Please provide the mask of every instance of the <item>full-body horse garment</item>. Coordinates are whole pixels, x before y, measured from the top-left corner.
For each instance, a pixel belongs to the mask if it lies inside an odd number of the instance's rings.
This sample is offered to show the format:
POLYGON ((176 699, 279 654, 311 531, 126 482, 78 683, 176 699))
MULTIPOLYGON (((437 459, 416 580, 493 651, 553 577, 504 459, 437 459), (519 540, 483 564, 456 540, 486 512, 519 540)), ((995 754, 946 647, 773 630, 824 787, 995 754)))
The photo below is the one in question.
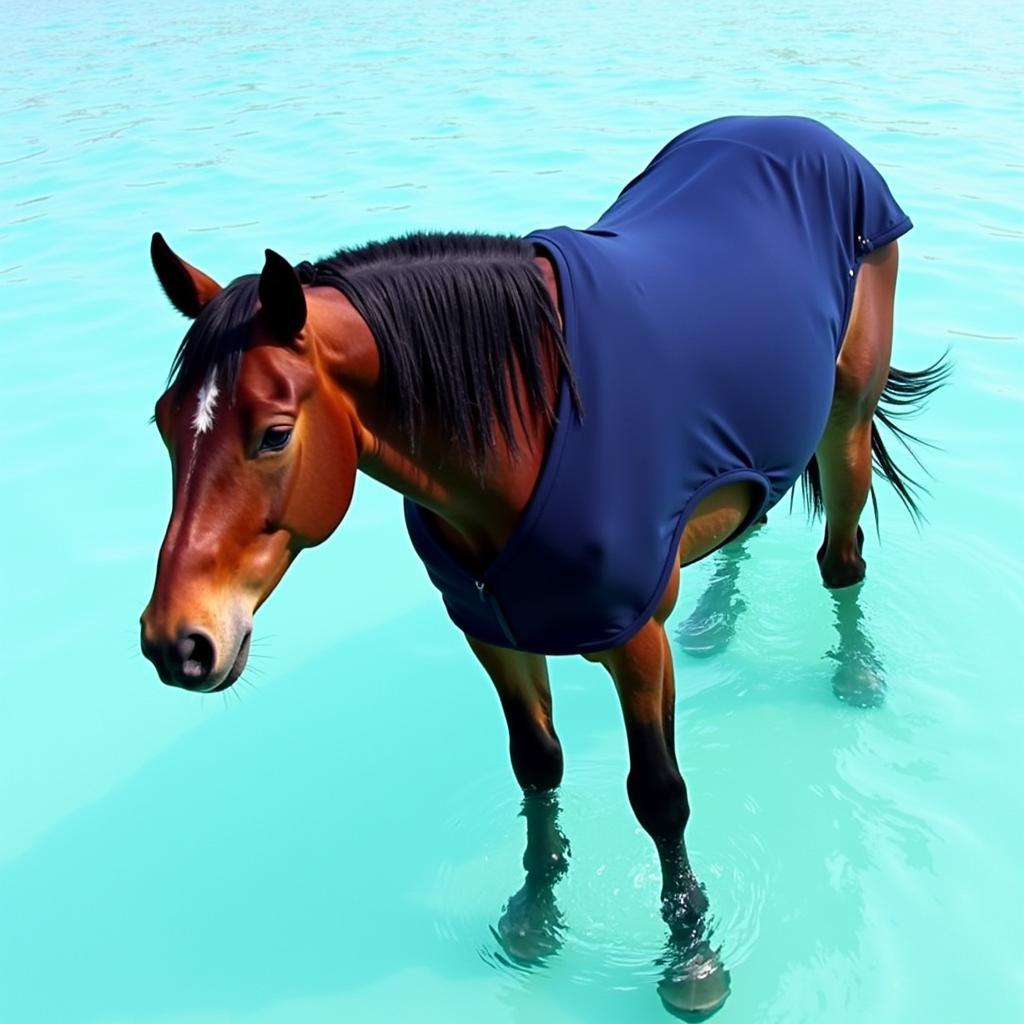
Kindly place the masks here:
POLYGON ((469 635, 489 643, 547 654, 583 653, 623 644, 653 614, 671 574, 682 530, 697 503, 718 485, 749 480, 760 494, 737 535, 781 499, 805 468, 824 430, 833 394, 836 360, 849 317, 861 257, 901 236, 913 226, 874 167, 829 128, 799 117, 726 117, 697 126, 671 141, 589 230, 554 227, 527 236, 555 265, 561 289, 566 341, 583 402, 582 420, 573 415, 567 384, 560 385, 557 423, 535 491, 512 537, 484 573, 473 576, 445 547, 415 503, 405 504, 409 533, 454 622, 469 635))

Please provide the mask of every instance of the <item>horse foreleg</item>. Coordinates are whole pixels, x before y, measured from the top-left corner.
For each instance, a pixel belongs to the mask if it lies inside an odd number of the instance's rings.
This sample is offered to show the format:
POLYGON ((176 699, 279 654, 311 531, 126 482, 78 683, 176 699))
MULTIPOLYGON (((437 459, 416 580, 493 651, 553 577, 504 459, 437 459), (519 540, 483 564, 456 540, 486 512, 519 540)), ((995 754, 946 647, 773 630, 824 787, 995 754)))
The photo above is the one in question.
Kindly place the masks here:
POLYGON ((532 962, 554 952, 561 944, 562 919, 555 899, 554 886, 567 869, 569 845, 558 824, 558 806, 556 790, 562 778, 563 764, 562 750, 553 726, 551 698, 545 657, 499 648, 468 638, 471 648, 495 685, 508 727, 512 768, 523 791, 522 816, 526 819, 527 839, 523 862, 526 875, 522 888, 510 898, 498 924, 497 935, 507 953, 516 960, 532 962))
MULTIPOLYGON (((674 745, 674 678, 669 641, 663 624, 667 611, 651 619, 627 644, 590 658, 604 664, 614 680, 624 716, 630 763, 626 790, 636 818, 655 843, 662 869, 661 909, 670 931, 667 968, 658 990, 670 1010, 691 1013, 710 1013, 724 1002, 729 990, 729 975, 707 941, 705 919, 708 901, 690 866, 683 837, 689 814, 687 790, 676 760, 674 745)), ((669 609, 674 601, 675 580, 670 590, 669 609)))
POLYGON ((825 536, 817 557, 825 586, 839 588, 854 585, 864 579, 866 567, 862 554, 863 535, 858 524, 870 490, 872 475, 872 419, 889 372, 892 343, 894 298, 898 265, 898 245, 894 242, 866 256, 857 279, 849 324, 837 360, 834 396, 827 425, 816 451, 826 517, 825 536))

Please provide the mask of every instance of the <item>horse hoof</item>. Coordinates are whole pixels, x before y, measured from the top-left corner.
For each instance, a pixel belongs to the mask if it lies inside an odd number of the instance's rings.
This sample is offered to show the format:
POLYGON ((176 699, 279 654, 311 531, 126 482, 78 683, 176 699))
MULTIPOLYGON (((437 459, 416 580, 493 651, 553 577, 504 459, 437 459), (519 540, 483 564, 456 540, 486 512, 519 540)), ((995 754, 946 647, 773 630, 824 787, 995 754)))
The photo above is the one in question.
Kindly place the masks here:
POLYGON ((860 526, 857 527, 856 539, 857 543, 857 553, 855 559, 837 564, 827 562, 825 558, 828 544, 828 530, 826 526, 823 542, 816 555, 823 583, 826 588, 834 590, 855 586, 864 581, 866 574, 866 563, 862 556, 864 544, 864 533, 860 526))
POLYGON ((724 1003, 730 993, 730 975, 715 953, 700 955, 683 964, 670 968, 658 985, 658 991, 666 1010, 674 1016, 687 1021, 702 1021, 714 1014, 724 1003))
POLYGON ((833 692, 837 699, 846 704, 862 708, 872 708, 881 706, 885 701, 886 684, 883 676, 874 666, 856 660, 838 665, 833 676, 833 692))
POLYGON ((510 899, 507 908, 498 923, 495 935, 504 952, 515 962, 525 965, 535 964, 557 952, 562 946, 562 933, 561 915, 552 898, 530 898, 521 891, 510 899))

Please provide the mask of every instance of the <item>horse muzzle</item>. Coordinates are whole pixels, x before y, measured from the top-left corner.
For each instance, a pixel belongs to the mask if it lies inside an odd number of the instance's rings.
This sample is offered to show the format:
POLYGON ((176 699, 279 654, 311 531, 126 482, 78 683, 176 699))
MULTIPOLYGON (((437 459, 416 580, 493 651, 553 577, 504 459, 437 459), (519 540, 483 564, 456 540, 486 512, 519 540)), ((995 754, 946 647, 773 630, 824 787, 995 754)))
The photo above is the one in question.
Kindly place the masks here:
POLYGON ((251 638, 251 628, 244 632, 233 659, 226 668, 217 666, 220 660, 217 645, 213 637, 207 630, 191 625, 182 625, 174 635, 161 637, 148 634, 143 620, 141 639, 142 654, 154 665, 162 682, 194 692, 217 692, 227 689, 240 677, 247 663, 251 638))

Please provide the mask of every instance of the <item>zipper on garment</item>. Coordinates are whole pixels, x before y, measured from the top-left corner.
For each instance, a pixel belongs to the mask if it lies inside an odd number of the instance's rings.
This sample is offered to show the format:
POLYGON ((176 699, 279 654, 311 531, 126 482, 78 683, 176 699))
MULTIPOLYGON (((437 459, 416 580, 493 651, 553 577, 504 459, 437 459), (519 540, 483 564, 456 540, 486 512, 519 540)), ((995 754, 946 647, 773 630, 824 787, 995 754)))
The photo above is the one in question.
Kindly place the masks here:
POLYGON ((494 594, 488 590, 484 582, 476 580, 475 585, 481 601, 487 604, 492 610, 507 640, 511 646, 518 648, 518 644, 498 601, 494 594))

